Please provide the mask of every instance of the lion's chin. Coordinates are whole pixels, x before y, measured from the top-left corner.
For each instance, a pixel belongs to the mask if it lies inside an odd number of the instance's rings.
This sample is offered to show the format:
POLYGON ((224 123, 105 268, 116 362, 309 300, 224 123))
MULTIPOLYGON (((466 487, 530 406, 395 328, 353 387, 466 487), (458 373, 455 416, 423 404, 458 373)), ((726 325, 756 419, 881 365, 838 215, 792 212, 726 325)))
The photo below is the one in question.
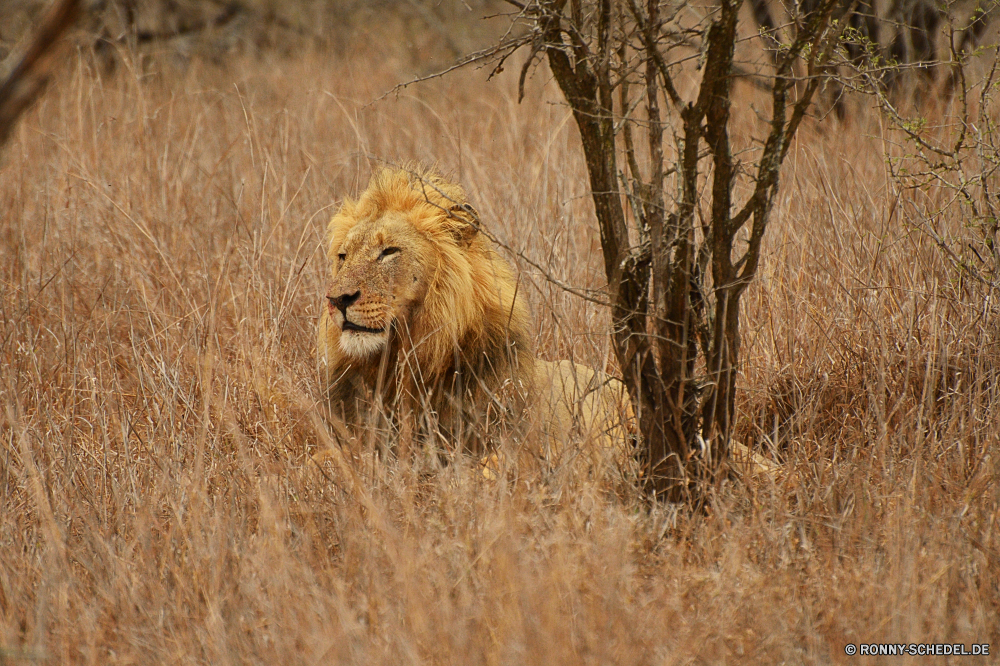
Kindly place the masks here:
POLYGON ((386 345, 388 338, 387 330, 376 333, 348 330, 343 330, 340 336, 339 342, 341 349, 346 356, 362 359, 380 352, 386 345))

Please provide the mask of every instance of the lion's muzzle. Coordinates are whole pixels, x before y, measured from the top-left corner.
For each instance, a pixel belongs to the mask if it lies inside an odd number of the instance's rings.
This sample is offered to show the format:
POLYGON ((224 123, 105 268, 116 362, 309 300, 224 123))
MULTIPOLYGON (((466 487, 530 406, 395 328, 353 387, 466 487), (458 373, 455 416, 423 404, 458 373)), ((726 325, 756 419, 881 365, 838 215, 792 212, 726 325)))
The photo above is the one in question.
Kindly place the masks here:
POLYGON ((379 351, 388 341, 387 328, 391 319, 388 315, 387 304, 375 294, 368 293, 354 285, 340 286, 333 284, 326 295, 328 313, 332 324, 340 329, 339 344, 343 352, 349 356, 363 358, 379 351))
MULTIPOLYGON (((364 325, 351 320, 348 312, 348 308, 357 303, 361 296, 361 291, 357 289, 354 293, 342 294, 338 296, 327 295, 328 306, 330 311, 330 315, 336 320, 341 320, 340 322, 342 331, 354 331, 362 333, 382 333, 386 330, 384 326, 374 327, 364 325), (336 317, 338 310, 341 316, 336 317)), ((371 314, 370 308, 362 308, 363 310, 370 310, 366 314, 371 314)))

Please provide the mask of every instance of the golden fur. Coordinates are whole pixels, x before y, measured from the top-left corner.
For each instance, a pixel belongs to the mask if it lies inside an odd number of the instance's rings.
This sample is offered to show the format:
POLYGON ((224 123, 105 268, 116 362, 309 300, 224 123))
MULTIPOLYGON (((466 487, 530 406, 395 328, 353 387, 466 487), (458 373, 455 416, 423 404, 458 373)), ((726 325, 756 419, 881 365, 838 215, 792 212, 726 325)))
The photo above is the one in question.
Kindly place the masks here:
POLYGON ((375 173, 358 200, 346 200, 331 220, 328 230, 331 277, 319 329, 318 351, 326 363, 332 400, 348 423, 356 421, 363 410, 381 402, 393 412, 408 411, 421 423, 452 432, 463 427, 466 440, 480 441, 496 415, 515 412, 529 422, 533 416, 551 444, 549 454, 572 440, 600 441, 599 449, 623 449, 626 436, 620 409, 628 403, 621 382, 574 363, 536 361, 532 353, 529 316, 509 265, 500 257, 484 234, 478 233, 480 222, 461 188, 434 175, 401 169, 384 169, 375 173))
POLYGON ((624 384, 603 372, 566 360, 550 362, 538 359, 535 366, 532 397, 538 407, 534 413, 540 414, 540 425, 546 436, 548 450, 542 452, 548 463, 558 465, 567 464, 581 452, 590 469, 605 467, 605 462, 619 468, 626 459, 635 436, 634 429, 634 417, 624 384), (568 446, 575 443, 590 444, 582 447, 568 446))

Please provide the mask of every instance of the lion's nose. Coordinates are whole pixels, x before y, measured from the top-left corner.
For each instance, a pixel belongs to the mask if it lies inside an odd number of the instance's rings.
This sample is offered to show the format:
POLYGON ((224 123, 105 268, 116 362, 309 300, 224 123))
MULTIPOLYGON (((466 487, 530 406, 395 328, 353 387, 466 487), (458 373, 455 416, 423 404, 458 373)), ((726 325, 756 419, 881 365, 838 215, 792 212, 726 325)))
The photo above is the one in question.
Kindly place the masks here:
POLYGON ((327 295, 327 299, 331 305, 343 311, 357 301, 361 294, 360 290, 350 294, 347 293, 336 296, 327 295))

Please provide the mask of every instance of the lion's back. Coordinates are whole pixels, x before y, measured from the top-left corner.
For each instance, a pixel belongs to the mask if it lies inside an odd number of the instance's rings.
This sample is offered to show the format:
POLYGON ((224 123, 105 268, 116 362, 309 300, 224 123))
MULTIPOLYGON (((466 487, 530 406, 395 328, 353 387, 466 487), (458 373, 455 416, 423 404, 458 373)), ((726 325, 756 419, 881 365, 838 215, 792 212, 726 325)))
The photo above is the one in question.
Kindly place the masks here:
POLYGON ((561 455, 567 447, 577 444, 596 455, 622 461, 626 457, 629 442, 634 438, 632 410, 625 386, 621 381, 603 372, 568 360, 552 361, 536 360, 534 383, 539 406, 540 425, 547 436, 554 455, 561 455))

